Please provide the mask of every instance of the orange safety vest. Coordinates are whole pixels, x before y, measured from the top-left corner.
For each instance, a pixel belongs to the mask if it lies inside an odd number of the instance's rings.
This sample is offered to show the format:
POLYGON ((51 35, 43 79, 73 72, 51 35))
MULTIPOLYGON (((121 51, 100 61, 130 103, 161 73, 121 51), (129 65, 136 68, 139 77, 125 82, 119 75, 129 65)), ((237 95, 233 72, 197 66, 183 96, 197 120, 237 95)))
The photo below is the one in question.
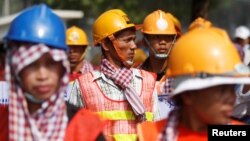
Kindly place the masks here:
MULTIPOLYGON (((167 123, 167 119, 164 119, 159 121, 153 122, 146 122, 137 125, 139 140, 142 141, 157 141, 159 136, 166 127, 167 123)), ((207 141, 208 139, 208 135, 206 131, 202 132, 198 132, 192 131, 188 129, 181 125, 179 125, 178 130, 178 134, 177 141, 207 141)), ((234 120, 232 120, 231 123, 233 125, 244 125, 244 123, 234 120)))
MULTIPOLYGON (((101 89, 98 85, 96 81, 93 81, 93 76, 92 72, 82 76, 78 78, 81 90, 83 94, 84 102, 86 108, 93 111, 98 113, 102 117, 111 121, 108 124, 104 129, 104 135, 111 136, 116 140, 137 140, 136 122, 134 114, 129 103, 125 100, 120 101, 118 100, 113 100, 109 98, 103 93, 101 89)), ((146 111, 146 117, 148 121, 153 121, 153 94, 155 83, 155 76, 148 72, 141 70, 141 74, 143 78, 142 85, 142 89, 140 95, 142 102, 145 107, 146 111)))

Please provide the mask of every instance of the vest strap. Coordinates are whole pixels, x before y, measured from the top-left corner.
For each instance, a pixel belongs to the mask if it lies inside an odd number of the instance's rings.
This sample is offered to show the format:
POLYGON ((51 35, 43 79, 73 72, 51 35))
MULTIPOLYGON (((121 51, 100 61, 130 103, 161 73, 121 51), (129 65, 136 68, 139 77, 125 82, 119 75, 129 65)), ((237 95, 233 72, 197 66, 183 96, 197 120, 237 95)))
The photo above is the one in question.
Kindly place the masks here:
MULTIPOLYGON (((131 111, 100 111, 102 112, 97 112, 101 117, 106 118, 110 120, 134 120, 136 119, 134 113, 131 111)), ((147 121, 152 121, 153 119, 153 113, 151 112, 146 112, 146 117, 147 121)))

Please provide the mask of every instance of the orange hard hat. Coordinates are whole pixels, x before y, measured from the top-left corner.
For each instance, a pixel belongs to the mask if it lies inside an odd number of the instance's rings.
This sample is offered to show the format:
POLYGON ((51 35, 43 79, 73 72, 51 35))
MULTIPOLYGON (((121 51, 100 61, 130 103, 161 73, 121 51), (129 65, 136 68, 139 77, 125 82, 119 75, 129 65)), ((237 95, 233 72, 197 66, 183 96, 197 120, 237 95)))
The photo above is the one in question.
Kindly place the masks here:
POLYGON ((197 28, 199 29, 194 29, 190 31, 185 35, 182 36, 176 43, 172 50, 171 54, 169 58, 168 66, 167 75, 172 76, 184 75, 191 74, 196 74, 202 72, 213 74, 223 74, 231 72, 235 70, 236 65, 241 63, 240 57, 238 53, 230 39, 225 31, 221 29, 215 28, 197 28))
POLYGON ((67 45, 89 45, 89 43, 85 32, 83 32, 85 31, 79 28, 80 27, 73 26, 69 28, 68 28, 66 32, 67 39, 66 41, 67 45))
POLYGON ((136 27, 135 26, 129 19, 126 13, 119 9, 113 9, 108 11, 107 11, 100 15, 94 23, 93 26, 93 33, 94 44, 95 46, 101 42, 101 41, 109 36, 114 34, 124 29, 132 27, 136 27))
POLYGON ((174 23, 174 25, 178 35, 181 36, 182 34, 182 28, 181 23, 178 18, 177 18, 173 15, 170 13, 166 13, 172 20, 174 23))
POLYGON ((199 17, 193 21, 190 25, 188 29, 189 30, 191 30, 197 28, 205 28, 213 26, 212 25, 212 23, 208 20, 205 19, 201 17, 199 17))
POLYGON ((231 84, 250 84, 250 80, 249 77, 250 71, 248 67, 242 63, 239 55, 236 48, 231 41, 227 33, 223 30, 218 28, 212 27, 206 28, 196 28, 189 31, 185 34, 180 37, 176 43, 169 57, 168 63, 168 67, 166 72, 166 76, 175 78, 171 83, 172 89, 171 98, 186 91, 197 90, 220 85, 231 84))
POLYGON ((144 52, 146 51, 144 51, 140 48, 136 48, 135 50, 135 54, 133 59, 134 65, 133 63, 133 67, 136 67, 141 64, 146 60, 147 56, 148 55, 144 52))
POLYGON ((148 15, 144 20, 142 28, 142 32, 146 34, 168 34, 173 35, 177 34, 174 23, 170 16, 165 12, 161 10, 156 10, 148 15))

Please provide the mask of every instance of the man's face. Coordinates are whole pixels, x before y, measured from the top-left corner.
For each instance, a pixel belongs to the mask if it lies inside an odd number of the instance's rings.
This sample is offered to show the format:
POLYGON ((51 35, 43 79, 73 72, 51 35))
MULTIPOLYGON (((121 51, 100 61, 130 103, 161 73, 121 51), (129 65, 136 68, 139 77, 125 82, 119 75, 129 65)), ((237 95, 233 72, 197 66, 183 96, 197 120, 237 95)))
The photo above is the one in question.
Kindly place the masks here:
MULTIPOLYGON (((125 61, 130 61, 132 62, 134 57, 135 51, 135 50, 137 47, 135 41, 136 37, 135 30, 132 28, 127 29, 123 30, 115 35, 115 36, 117 42, 117 46, 120 50, 121 51, 121 55, 125 58, 125 61)), ((120 59, 114 47, 111 47, 110 50, 110 54, 114 60, 120 60, 120 59)))
MULTIPOLYGON (((158 55, 159 54, 167 54, 171 48, 174 40, 175 40, 175 35, 155 35, 149 34, 145 36, 148 41, 151 48, 152 47, 158 55)), ((150 52, 152 53, 151 49, 150 52)))
POLYGON ((83 58, 81 58, 87 47, 88 46, 70 46, 69 45, 70 49, 68 56, 69 60, 71 65, 76 65, 81 62, 83 58))
POLYGON ((205 124, 227 124, 230 120, 231 115, 232 115, 234 104, 236 97, 234 90, 234 85, 219 85, 221 86, 216 86, 208 88, 201 90, 193 91, 184 98, 189 99, 189 103, 182 106, 189 107, 190 110, 191 108, 193 113, 199 122, 201 122, 205 124))

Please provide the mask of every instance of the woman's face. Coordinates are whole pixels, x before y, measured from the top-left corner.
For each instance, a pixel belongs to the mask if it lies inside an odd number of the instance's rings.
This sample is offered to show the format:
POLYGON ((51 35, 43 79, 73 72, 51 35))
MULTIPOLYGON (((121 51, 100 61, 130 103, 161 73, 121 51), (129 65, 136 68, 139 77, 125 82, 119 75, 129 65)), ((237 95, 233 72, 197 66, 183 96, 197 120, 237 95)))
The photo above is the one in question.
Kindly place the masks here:
POLYGON ((59 62, 55 62, 49 54, 44 54, 40 59, 34 62, 26 67, 21 71, 19 75, 21 79, 21 84, 24 91, 30 94, 36 98, 41 100, 45 100, 49 98, 51 96, 57 91, 60 85, 60 80, 63 74, 64 70, 61 61, 59 62))
POLYGON ((186 103, 182 106, 187 106, 192 109, 193 113, 200 121, 206 124, 227 124, 230 120, 231 115, 232 115, 234 104, 236 97, 235 93, 234 92, 234 85, 219 85, 221 86, 216 86, 209 88, 208 88, 201 90, 193 91, 189 94, 184 97, 190 102, 184 102, 186 103))

